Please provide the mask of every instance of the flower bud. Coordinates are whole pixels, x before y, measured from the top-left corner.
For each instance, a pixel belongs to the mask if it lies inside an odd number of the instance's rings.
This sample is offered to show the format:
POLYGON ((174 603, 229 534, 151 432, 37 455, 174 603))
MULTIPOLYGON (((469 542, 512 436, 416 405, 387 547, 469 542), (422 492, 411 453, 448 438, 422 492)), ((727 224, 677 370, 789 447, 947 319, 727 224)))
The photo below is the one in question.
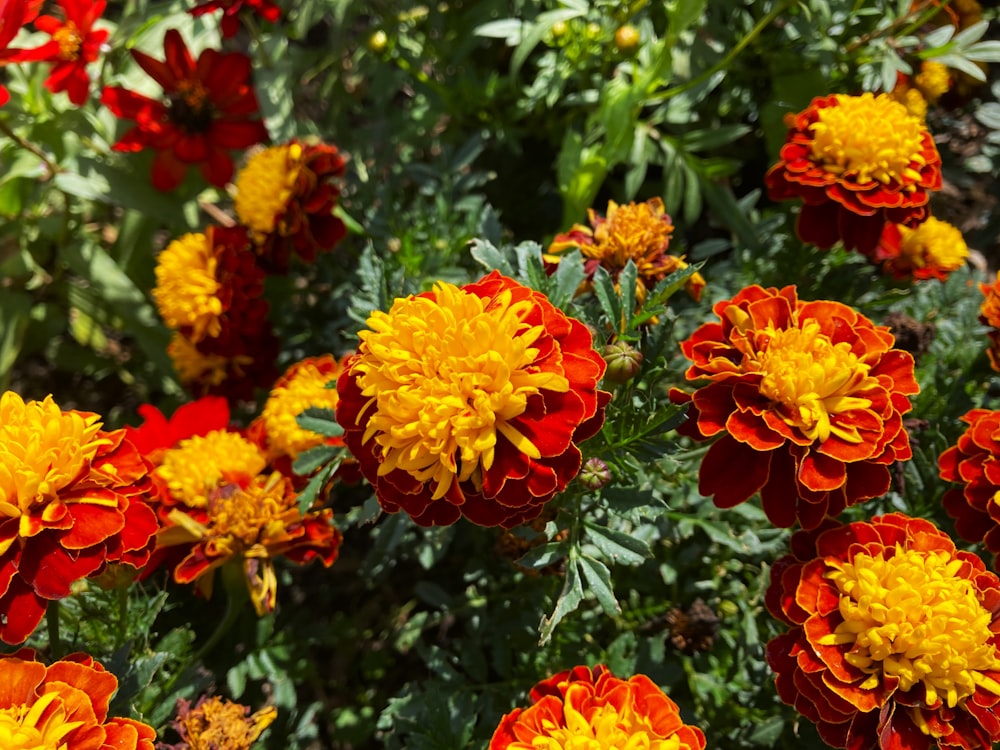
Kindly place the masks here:
POLYGON ((578 479, 584 487, 590 490, 599 490, 610 482, 611 478, 611 471, 605 462, 600 459, 592 456, 585 461, 578 476, 578 479))
POLYGON ((640 34, 637 28, 629 24, 625 24, 617 29, 614 36, 614 44, 618 51, 623 54, 630 54, 638 48, 640 43, 640 34))
POLYGON ((637 375, 640 369, 643 358, 642 353, 626 342, 620 341, 604 346, 602 356, 607 364, 607 368, 604 378, 606 382, 618 384, 626 383, 637 375))

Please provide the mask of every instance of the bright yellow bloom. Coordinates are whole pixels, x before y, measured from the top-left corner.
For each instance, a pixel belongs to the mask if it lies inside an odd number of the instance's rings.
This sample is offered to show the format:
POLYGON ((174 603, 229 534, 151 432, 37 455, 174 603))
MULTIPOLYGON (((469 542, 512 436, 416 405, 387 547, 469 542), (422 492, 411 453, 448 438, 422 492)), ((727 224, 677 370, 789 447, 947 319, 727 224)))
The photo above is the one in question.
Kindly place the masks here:
POLYGON ((293 142, 260 150, 253 154, 235 179, 236 194, 235 201, 235 210, 241 222, 256 232, 266 234, 275 231, 277 219, 284 211, 293 194, 302 165, 302 145, 293 142))
POLYGON ((155 476, 166 485, 174 502, 194 508, 208 507, 208 498, 220 485, 257 476, 266 466, 266 458, 258 447, 237 433, 224 430, 215 430, 204 436, 189 437, 164 452, 161 465, 154 470, 155 476))
POLYGON ((332 387, 342 370, 342 365, 330 355, 302 360, 291 367, 272 389, 261 415, 267 438, 268 449, 276 454, 296 458, 300 453, 323 444, 327 439, 323 436, 298 426, 296 417, 311 406, 334 410, 339 400, 337 389, 332 387))
POLYGON ((892 97, 903 105, 911 115, 923 121, 925 121, 928 107, 927 101, 919 90, 908 86, 904 84, 899 84, 892 92, 892 97))
POLYGON ((828 172, 835 175, 854 175, 857 183, 864 185, 876 181, 886 184, 920 181, 921 173, 913 168, 913 164, 925 166, 923 139, 925 128, 921 120, 909 113, 904 106, 887 94, 874 95, 866 92, 860 96, 836 96, 838 106, 819 109, 817 120, 812 126, 813 139, 811 146, 812 158, 828 172))
POLYGON ((63 750, 67 747, 65 743, 66 736, 86 722, 80 721, 67 722, 67 712, 57 692, 49 692, 40 696, 34 704, 17 706, 0 710, 0 746, 7 750, 63 750), (46 711, 52 705, 53 711, 46 711))
POLYGON ((968 247, 960 230, 949 223, 931 216, 924 222, 912 229, 904 225, 899 226, 901 238, 899 251, 913 268, 932 268, 945 272, 950 272, 962 267, 969 256, 968 247))
POLYGON ((277 717, 277 710, 272 705, 249 715, 249 707, 215 696, 201 701, 192 709, 186 701, 179 702, 179 712, 175 725, 188 750, 249 750, 264 731, 277 717))
POLYGON ((167 326, 173 329, 191 328, 189 336, 194 343, 206 336, 218 336, 221 330, 219 318, 223 311, 222 301, 218 295, 220 285, 217 279, 217 258, 211 243, 205 234, 191 232, 170 243, 158 256, 155 271, 157 282, 152 294, 160 314, 167 326))
POLYGON ((929 103, 936 103, 939 98, 949 90, 951 83, 951 79, 947 66, 941 63, 933 61, 926 61, 922 63, 920 72, 914 78, 914 84, 920 91, 929 103))

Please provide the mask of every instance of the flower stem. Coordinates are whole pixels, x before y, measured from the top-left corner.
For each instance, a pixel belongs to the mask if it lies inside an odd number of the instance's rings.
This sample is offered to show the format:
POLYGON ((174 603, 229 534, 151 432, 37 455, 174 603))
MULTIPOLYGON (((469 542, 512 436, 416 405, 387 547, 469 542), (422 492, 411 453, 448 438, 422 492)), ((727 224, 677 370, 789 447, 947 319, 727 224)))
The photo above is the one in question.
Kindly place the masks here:
POLYGON ((59 630, 59 611, 60 605, 58 600, 50 600, 47 606, 46 613, 46 621, 49 644, 50 655, 53 660, 57 660, 63 656, 63 645, 61 641, 59 630))
POLYGON ((249 596, 245 575, 243 571, 243 561, 240 557, 222 566, 220 571, 227 597, 226 609, 224 615, 213 632, 192 657, 192 662, 198 662, 215 647, 233 626, 239 617, 249 596))
POLYGON ((60 166, 52 160, 50 156, 44 152, 41 148, 16 133, 4 120, 0 120, 0 134, 5 135, 13 141, 19 146, 33 154, 43 162, 51 175, 55 174, 62 171, 60 166))

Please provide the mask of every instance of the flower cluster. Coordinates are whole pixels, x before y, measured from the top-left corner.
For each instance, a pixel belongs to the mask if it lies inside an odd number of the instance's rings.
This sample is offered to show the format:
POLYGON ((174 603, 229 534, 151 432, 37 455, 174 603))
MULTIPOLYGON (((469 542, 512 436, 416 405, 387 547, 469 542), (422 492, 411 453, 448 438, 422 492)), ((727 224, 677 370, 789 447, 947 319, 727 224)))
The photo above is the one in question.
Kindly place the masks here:
POLYGON ((790 131, 780 153, 780 161, 769 170, 765 179, 770 197, 775 200, 801 199, 803 203, 795 228, 801 240, 827 249, 840 242, 867 255, 875 250, 887 222, 912 227, 927 219, 929 194, 942 188, 941 158, 924 123, 890 95, 865 93, 859 96, 833 95, 815 98, 805 111, 785 117, 790 131))
POLYGON ((651 750, 704 750, 706 742, 702 730, 682 722, 677 705, 645 675, 636 675, 626 680, 615 677, 603 664, 593 667, 579 666, 551 677, 535 685, 530 692, 532 704, 525 708, 517 708, 503 717, 489 744, 489 750, 519 750, 573 748, 647 748, 651 750))
MULTIPOLYGON (((588 210, 590 226, 575 224, 569 232, 557 235, 548 248, 547 261, 551 268, 561 260, 559 254, 569 249, 579 249, 585 259, 584 269, 591 280, 598 267, 604 267, 616 282, 620 274, 630 260, 637 266, 637 297, 640 303, 644 301, 648 290, 671 273, 688 267, 681 256, 672 255, 667 252, 674 228, 660 198, 656 197, 645 202, 620 205, 610 200, 605 216, 601 216, 592 209, 588 210)), ((698 273, 694 273, 686 282, 686 289, 695 300, 699 299, 706 280, 698 273)))
POLYGON ((142 567, 149 558, 157 526, 155 515, 145 500, 150 488, 149 467, 136 448, 125 437, 125 430, 104 431, 98 414, 61 410, 49 396, 42 401, 26 401, 10 390, 0 397, 0 628, 0 641, 21 644, 39 623, 49 601, 69 597, 73 582, 101 573, 110 562, 142 567))
POLYGON ((780 697, 817 726, 821 738, 831 747, 927 750, 935 745, 940 748, 988 749, 1000 739, 1000 622, 1000 580, 973 554, 957 550, 949 537, 926 520, 891 514, 847 525, 829 521, 813 531, 801 531, 792 537, 792 552, 774 563, 766 596, 767 608, 790 629, 769 642, 766 652, 780 697))
POLYGON ((214 696, 203 697, 193 706, 185 698, 178 699, 177 716, 172 723, 182 741, 174 745, 161 745, 159 750, 249 750, 277 716, 277 711, 273 706, 265 708, 251 714, 249 707, 214 696))
POLYGON ((984 298, 980 308, 979 321, 992 329, 988 333, 989 342, 987 352, 992 369, 1000 372, 1000 272, 998 272, 993 284, 980 283, 979 288, 984 298))
POLYGON ((944 281, 951 273, 964 265, 969 255, 969 250, 960 230, 949 223, 930 216, 924 222, 912 228, 902 224, 886 223, 877 246, 869 256, 870 260, 881 266, 885 272, 897 278, 911 278, 919 280, 934 278, 944 281))
POLYGON ((48 749, 111 750, 153 750, 154 730, 148 725, 128 718, 108 717, 109 702, 118 688, 117 678, 91 657, 83 654, 73 654, 48 666, 38 661, 32 649, 21 649, 15 653, 0 655, 0 669, 4 687, 0 692, 0 735, 6 750, 48 749))
POLYGON ((377 311, 368 319, 357 354, 349 359, 338 383, 337 420, 345 429, 345 441, 386 512, 406 511, 421 525, 448 525, 463 516, 478 525, 511 527, 539 516, 544 505, 580 471, 582 456, 576 444, 594 434, 603 422, 603 408, 609 396, 596 387, 606 368, 585 326, 556 309, 544 296, 495 272, 462 288, 440 281, 431 292, 396 300, 388 313, 377 311))
POLYGON ((717 437, 702 461, 698 490, 722 508, 733 507, 759 492, 766 515, 776 526, 791 527, 797 520, 804 528, 816 528, 826 515, 836 515, 849 506, 886 493, 890 484, 890 464, 911 457, 910 441, 901 416, 912 408, 907 397, 918 392, 912 355, 894 348, 891 333, 845 305, 831 301, 800 302, 793 286, 779 290, 750 286, 712 308, 720 321, 703 324, 682 345, 683 353, 694 362, 685 373, 690 381, 708 380, 692 394, 673 388, 669 396, 676 403, 689 403, 690 418, 678 431, 699 441, 717 437))
POLYGON ((190 233, 170 243, 158 256, 155 271, 157 282, 152 294, 162 318, 176 332, 168 350, 182 383, 197 395, 225 393, 231 400, 251 400, 256 388, 267 387, 278 376, 275 366, 279 345, 268 318, 269 305, 263 298, 264 272, 259 268, 246 228, 214 226, 201 233, 190 233))

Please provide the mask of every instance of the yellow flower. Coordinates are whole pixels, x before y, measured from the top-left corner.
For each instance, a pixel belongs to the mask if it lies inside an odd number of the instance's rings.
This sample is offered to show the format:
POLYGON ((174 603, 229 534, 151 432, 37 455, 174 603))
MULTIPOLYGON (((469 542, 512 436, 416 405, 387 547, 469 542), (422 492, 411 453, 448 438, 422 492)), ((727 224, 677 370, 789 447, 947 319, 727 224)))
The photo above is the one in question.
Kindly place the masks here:
POLYGON ((927 101, 919 90, 908 86, 904 83, 896 86, 892 92, 892 97, 897 101, 902 104, 911 115, 923 121, 925 121, 928 107, 927 101))
MULTIPOLYGON (((339 400, 336 388, 332 386, 342 371, 342 364, 330 355, 305 359, 291 366, 272 389, 261 416, 267 438, 268 449, 276 454, 296 458, 300 453, 323 444, 327 439, 323 436, 298 426, 295 418, 309 407, 335 409, 339 400)), ((331 442, 341 443, 340 439, 334 438, 331 442)))
POLYGON ((208 499, 221 485, 255 477, 265 468, 267 461, 260 449, 238 433, 224 430, 215 430, 204 436, 194 436, 185 439, 163 453, 162 462, 154 471, 154 475, 167 489, 173 502, 193 508, 203 508, 208 506, 208 499))
POLYGON ((881 263, 884 270, 899 278, 930 279, 946 280, 950 273, 961 267, 969 256, 969 250, 960 230, 949 223, 931 216, 924 222, 912 228, 902 224, 890 224, 886 226, 871 260, 881 263))
POLYGON ((195 343, 205 336, 218 336, 221 329, 219 318, 223 311, 222 301, 218 295, 220 285, 217 279, 217 258, 211 243, 205 234, 191 232, 172 242, 158 255, 155 273, 157 282, 152 294, 160 314, 167 326, 173 329, 190 328, 189 338, 195 343))
POLYGON ((924 61, 921 66, 921 71, 914 77, 914 84, 930 104, 936 103, 939 98, 949 90, 951 83, 951 79, 948 69, 944 64, 933 61, 924 61))
POLYGON ((211 698, 202 698, 193 709, 189 702, 183 699, 178 700, 178 714, 174 724, 184 743, 185 750, 250 750, 256 741, 277 716, 277 710, 273 706, 264 708, 251 715, 249 707, 215 696, 211 698))
POLYGON ((285 210, 294 190, 302 165, 302 146, 295 142, 259 150, 253 154, 237 175, 234 183, 236 188, 235 209, 241 222, 256 232, 266 234, 275 231, 277 220, 285 210))

